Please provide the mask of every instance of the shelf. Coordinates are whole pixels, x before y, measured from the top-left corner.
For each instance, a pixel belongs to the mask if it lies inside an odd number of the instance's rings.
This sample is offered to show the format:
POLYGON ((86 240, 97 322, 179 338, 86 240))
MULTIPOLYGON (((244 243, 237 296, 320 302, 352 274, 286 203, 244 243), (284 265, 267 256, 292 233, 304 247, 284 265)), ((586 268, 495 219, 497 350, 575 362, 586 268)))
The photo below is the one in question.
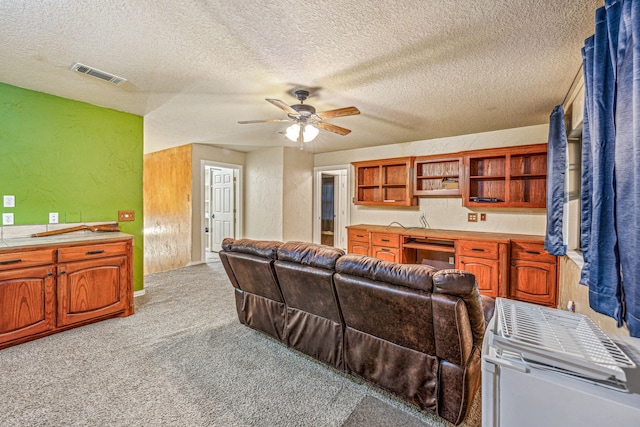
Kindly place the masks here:
POLYGON ((356 181, 356 194, 353 200, 354 204, 369 205, 376 205, 413 206, 418 203, 413 195, 410 180, 413 164, 413 157, 404 157, 402 158, 386 159, 358 162, 354 162, 356 181))
POLYGON ((545 208, 546 202, 547 144, 530 145, 481 150, 466 153, 464 160, 467 179, 463 202, 465 206, 480 207, 545 208), (474 200, 478 198, 485 199, 480 201, 474 200))
POLYGON ((462 165, 462 160, 461 156, 451 155, 445 156, 428 156, 415 158, 414 166, 415 170, 413 190, 415 196, 454 196, 461 195, 461 188, 460 181, 462 165))

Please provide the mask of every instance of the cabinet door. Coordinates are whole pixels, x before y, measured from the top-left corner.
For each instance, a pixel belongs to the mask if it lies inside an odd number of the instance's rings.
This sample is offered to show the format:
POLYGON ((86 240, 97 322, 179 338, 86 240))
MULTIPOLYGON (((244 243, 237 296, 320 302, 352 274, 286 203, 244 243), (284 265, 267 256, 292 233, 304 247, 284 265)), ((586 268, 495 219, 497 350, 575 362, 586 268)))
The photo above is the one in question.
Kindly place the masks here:
POLYGON ((511 298, 529 302, 552 306, 556 305, 557 284, 556 274, 557 272, 555 264, 523 260, 512 260, 511 264, 510 283, 510 288, 509 293, 511 298))
POLYGON ((383 260, 395 262, 400 263, 400 249, 396 248, 383 247, 377 246, 372 246, 372 256, 383 260))
POLYGON ((55 326, 55 278, 53 265, 33 268, 10 270, 0 272, 0 346, 7 342, 52 330, 55 326))
POLYGON ((59 264, 58 269, 58 291, 57 295, 58 305, 57 315, 58 327, 79 323, 122 312, 127 309, 129 299, 127 295, 129 275, 127 257, 123 256, 59 264))
POLYGON ((352 254, 367 255, 369 255, 369 247, 368 243, 356 241, 352 242, 350 242, 348 248, 348 252, 352 254))
POLYGON ((479 290, 483 294, 494 298, 498 297, 499 279, 499 261, 497 260, 469 257, 467 256, 458 256, 458 269, 465 270, 475 275, 479 290))

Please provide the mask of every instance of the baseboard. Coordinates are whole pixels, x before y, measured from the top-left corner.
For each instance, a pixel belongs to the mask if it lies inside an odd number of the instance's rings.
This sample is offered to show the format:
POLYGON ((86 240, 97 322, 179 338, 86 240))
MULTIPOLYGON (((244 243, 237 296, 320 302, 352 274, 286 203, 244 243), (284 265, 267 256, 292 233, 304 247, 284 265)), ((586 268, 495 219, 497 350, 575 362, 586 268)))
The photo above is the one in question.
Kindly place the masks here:
POLYGON ((134 291, 134 298, 139 297, 145 295, 146 292, 145 289, 141 289, 143 290, 134 291))
POLYGON ((205 261, 191 261, 186 265, 187 267, 192 266, 204 264, 207 262, 205 261))

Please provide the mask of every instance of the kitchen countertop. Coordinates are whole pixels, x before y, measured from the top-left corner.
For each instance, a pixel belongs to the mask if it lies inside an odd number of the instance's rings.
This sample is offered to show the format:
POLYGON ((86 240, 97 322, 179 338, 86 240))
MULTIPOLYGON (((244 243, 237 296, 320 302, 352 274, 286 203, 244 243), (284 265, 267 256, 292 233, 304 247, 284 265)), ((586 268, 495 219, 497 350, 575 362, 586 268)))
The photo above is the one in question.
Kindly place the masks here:
POLYGON ((104 242, 127 239, 133 239, 133 235, 121 232, 78 231, 70 233, 43 237, 23 237, 0 240, 0 252, 25 248, 31 248, 55 245, 72 245, 76 244, 104 242))

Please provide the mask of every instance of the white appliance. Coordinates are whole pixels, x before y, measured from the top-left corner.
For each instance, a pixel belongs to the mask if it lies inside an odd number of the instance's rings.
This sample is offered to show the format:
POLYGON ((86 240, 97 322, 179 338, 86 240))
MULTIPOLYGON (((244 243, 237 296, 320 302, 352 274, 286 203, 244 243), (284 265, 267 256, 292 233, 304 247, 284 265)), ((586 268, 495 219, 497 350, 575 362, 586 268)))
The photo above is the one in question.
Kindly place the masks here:
POLYGON ((482 353, 482 427, 568 426, 593 427, 616 426, 640 426, 640 368, 636 368, 640 360, 640 351, 631 342, 614 342, 589 318, 579 314, 501 298, 497 298, 494 315, 485 334, 482 353))

